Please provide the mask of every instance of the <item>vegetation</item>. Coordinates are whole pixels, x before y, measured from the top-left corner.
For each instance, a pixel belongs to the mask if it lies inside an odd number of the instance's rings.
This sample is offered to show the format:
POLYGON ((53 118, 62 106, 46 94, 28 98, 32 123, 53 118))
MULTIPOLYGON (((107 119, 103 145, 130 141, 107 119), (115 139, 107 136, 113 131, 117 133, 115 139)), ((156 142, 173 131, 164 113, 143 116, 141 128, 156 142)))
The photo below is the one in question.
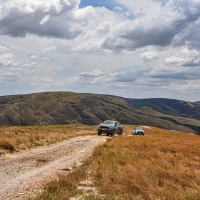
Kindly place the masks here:
POLYGON ((96 126, 90 126, 78 124, 70 124, 68 125, 59 125, 37 126, 8 126, 0 127, 0 154, 6 151, 10 151, 10 152, 23 150, 24 149, 40 146, 58 142, 77 136, 93 134, 96 134, 96 126))
POLYGON ((152 99, 142 100, 128 99, 115 96, 95 94, 85 94, 66 92, 47 92, 45 93, 40 93, 24 95, 17 95, 0 97, 0 125, 28 126, 32 125, 77 124, 96 125, 107 119, 114 119, 126 124, 141 124, 155 126, 161 128, 180 131, 196 133, 200 133, 200 123, 199 119, 200 107, 199 103, 191 103, 182 101, 165 99, 152 99), (186 118, 179 116, 185 116, 186 118))
POLYGON ((82 194, 82 199, 111 200, 117 199, 134 200, 167 200, 200 200, 200 137, 197 135, 165 130, 153 127, 143 127, 145 130, 145 136, 132 136, 131 133, 133 126, 126 125, 124 135, 108 139, 104 145, 97 147, 92 156, 82 167, 75 170, 71 173, 59 176, 59 181, 53 182, 46 186, 44 192, 36 199, 69 199, 70 197, 82 194), (88 178, 93 179, 93 186, 98 188, 99 194, 97 195, 93 193, 84 194, 76 188, 81 180, 87 179, 88 178), (70 186, 73 181, 73 187, 70 186))
POLYGON ((79 182, 87 177, 86 169, 85 166, 82 166, 82 167, 69 174, 63 173, 61 173, 57 175, 57 179, 55 180, 50 181, 44 188, 44 190, 42 194, 35 198, 35 200, 43 200, 41 199, 48 200, 46 199, 53 200, 67 200, 71 197, 79 195, 83 194, 82 193, 81 191, 77 189, 77 185, 79 182))
POLYGON ((134 106, 138 108, 147 107, 152 108, 152 109, 161 113, 170 115, 186 117, 189 118, 200 119, 200 104, 197 102, 194 103, 190 102, 172 99, 158 98, 153 98, 151 99, 130 99, 130 101, 134 106))

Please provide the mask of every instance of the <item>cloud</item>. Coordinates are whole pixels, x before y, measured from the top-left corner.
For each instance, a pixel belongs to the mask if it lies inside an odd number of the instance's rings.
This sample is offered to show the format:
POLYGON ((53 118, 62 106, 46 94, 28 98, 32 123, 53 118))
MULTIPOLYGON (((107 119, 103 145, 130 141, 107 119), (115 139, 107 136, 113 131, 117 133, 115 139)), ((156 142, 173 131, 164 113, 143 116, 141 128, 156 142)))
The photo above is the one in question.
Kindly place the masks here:
MULTIPOLYGON (((125 4, 129 5, 130 4, 132 5, 133 13, 137 16, 135 20, 129 21, 125 23, 115 26, 115 29, 113 29, 113 36, 109 38, 104 42, 103 46, 104 48, 120 50, 124 49, 129 50, 134 50, 137 48, 143 47, 151 45, 158 46, 167 46, 171 44, 176 42, 178 35, 181 35, 185 30, 189 28, 190 24, 193 24, 199 18, 200 14, 199 10, 200 2, 196 1, 192 1, 189 6, 188 0, 179 4, 174 1, 171 1, 164 6, 160 6, 159 3, 154 2, 150 9, 147 5, 150 11, 154 8, 150 14, 148 9, 143 9, 145 4, 142 0, 140 4, 138 1, 129 3, 125 0, 125 4), (140 7, 143 13, 142 15, 137 13, 138 10, 133 9, 135 4, 137 8, 137 4, 139 4, 143 7, 140 7)), ((154 1, 148 1, 150 5, 154 1)))
POLYGON ((30 58, 30 60, 35 61, 39 60, 38 59, 38 55, 31 55, 30 58))
POLYGON ((168 65, 175 64, 181 64, 185 62, 185 58, 183 58, 175 56, 171 56, 171 57, 166 58, 164 62, 164 63, 168 65))
POLYGON ((40 22, 41 25, 43 25, 50 20, 50 15, 45 15, 44 17, 40 22))
POLYGON ((0 65, 8 66, 13 65, 14 65, 13 59, 14 57, 15 56, 11 53, 4 53, 0 54, 0 65))
POLYGON ((34 62, 21 64, 18 65, 18 69, 23 70, 27 70, 28 68, 28 70, 32 68, 36 68, 35 67, 37 64, 37 62, 36 62, 32 61, 34 62))
POLYGON ((0 77, 0 81, 1 80, 8 82, 13 82, 17 80, 19 76, 19 73, 15 72, 7 72, 3 73, 0 77))
POLYGON ((172 89, 176 91, 181 91, 188 92, 189 95, 192 92, 196 92, 194 91, 200 90, 200 81, 198 80, 189 80, 191 81, 186 80, 186 81, 179 82, 175 81, 177 82, 171 82, 168 86, 167 84, 166 88, 171 90, 172 89))
POLYGON ((108 0, 110 1, 104 0, 100 0, 102 1, 96 0, 89 1, 87 0, 81 0, 81 2, 79 6, 81 8, 88 7, 86 6, 101 7, 106 7, 108 9, 112 10, 117 6, 118 6, 117 2, 114 0, 108 0))
POLYGON ((112 82, 115 78, 115 74, 113 73, 107 73, 98 69, 96 69, 91 72, 85 72, 81 73, 77 76, 71 77, 71 78, 67 80, 66 84, 77 84, 94 85, 98 84, 102 85, 103 84, 112 82))
POLYGON ((26 1, 20 0, 5 0, 1 2, 0 9, 1 12, 0 17, 0 34, 7 35, 14 37, 24 37, 28 34, 35 34, 40 36, 49 37, 63 38, 70 39, 75 37, 80 31, 80 27, 76 27, 76 24, 73 25, 72 15, 74 10, 77 6, 79 2, 78 0, 42 0, 44 1, 38 0, 30 0, 26 1))
MULTIPOLYGON (((74 49, 79 51, 90 50, 95 50, 103 49, 115 51, 134 51, 135 49, 151 45, 157 46, 180 45, 182 41, 187 39, 189 31, 192 29, 196 39, 199 39, 198 29, 194 29, 195 23, 199 23, 200 9, 200 2, 195 0, 189 1, 155 1, 151 0, 147 1, 141 0, 130 1, 126 0, 122 2, 117 0, 116 7, 110 10, 105 7, 96 7, 88 6, 79 8, 80 0, 30 0, 26 1, 20 0, 4 0, 0 5, 0 34, 9 35, 13 37, 24 37, 29 34, 33 34, 45 37, 50 37, 61 38, 69 40, 75 40, 75 45, 74 49)), ((148 58, 147 54, 144 58, 148 58)))
POLYGON ((158 72, 154 74, 150 74, 152 75, 150 77, 158 79, 160 79, 161 83, 164 79, 168 79, 168 82, 173 82, 175 79, 175 81, 180 80, 198 80, 199 78, 200 73, 195 73, 193 72, 180 70, 179 72, 177 71, 164 70, 159 72, 158 72))
POLYGON ((169 65, 176 64, 188 67, 199 66, 200 66, 200 59, 199 57, 200 51, 199 51, 195 49, 190 49, 187 47, 183 49, 182 50, 179 54, 180 55, 174 56, 174 55, 169 57, 165 59, 164 64, 169 65))
POLYGON ((54 46, 50 47, 48 47, 43 49, 41 52, 44 53, 49 53, 56 50, 56 47, 54 46))
POLYGON ((14 65, 14 60, 13 62, 14 57, 15 56, 11 53, 9 48, 3 45, 0 45, 0 67, 1 65, 6 66, 10 66, 14 65))
POLYGON ((131 71, 127 69, 122 72, 108 72, 97 69, 94 70, 90 72, 85 72, 81 73, 77 76, 71 78, 67 80, 66 84, 74 84, 93 85, 102 85, 102 86, 106 84, 106 87, 114 86, 115 87, 117 86, 130 85, 137 82, 142 77, 144 72, 141 70, 131 70, 131 71))
POLYGON ((41 78, 33 77, 32 80, 31 85, 34 86, 43 86, 41 87, 48 86, 52 86, 54 83, 53 79, 47 76, 43 77, 39 77, 41 78))
POLYGON ((101 8, 85 7, 87 8, 80 9, 75 12, 75 16, 76 18, 82 26, 82 30, 81 34, 76 37, 74 41, 75 45, 74 49, 77 51, 85 51, 100 50, 105 49, 103 46, 105 40, 110 36, 108 35, 113 34, 113 30, 111 29, 115 29, 116 25, 120 23, 123 23, 124 18, 112 11, 106 9, 102 7, 101 8))
POLYGON ((154 51, 145 51, 142 55, 143 60, 148 61, 150 61, 158 58, 158 53, 154 51))
POLYGON ((5 47, 7 46, 0 45, 0 53, 3 53, 9 51, 9 48, 5 47))
MULTIPOLYGON (((150 97, 157 96, 174 97, 179 95, 178 88, 183 84, 184 91, 188 92, 187 88, 196 88, 195 83, 200 75, 200 42, 200 0, 183 0, 179 1, 173 0, 125 0, 121 1, 117 0, 104 2, 90 0, 84 6, 80 7, 80 0, 2 0, 0 4, 0 77, 1 84, 10 85, 10 93, 16 93, 23 86, 30 92, 41 91, 38 86, 43 85, 43 90, 68 90, 84 92, 98 92, 126 96, 150 97), (16 90, 12 89, 16 85, 16 90)), ((194 94, 196 100, 200 97, 197 90, 194 94)), ((182 95, 185 99, 190 97, 182 95)))
POLYGON ((21 62, 17 62, 18 52, 16 53, 13 49, 11 53, 11 49, 5 46, 0 46, 0 67, 1 65, 0 72, 0 79, 1 83, 4 82, 17 82, 22 80, 22 77, 25 77, 30 75, 32 71, 33 67, 34 69, 37 63, 35 62, 37 59, 37 55, 32 55, 28 58, 30 59, 29 62, 21 62))
POLYGON ((95 78, 101 76, 105 76, 106 74, 106 73, 100 70, 96 69, 94 71, 90 72, 84 72, 79 75, 79 76, 84 77, 85 77, 92 78, 90 77, 95 78))

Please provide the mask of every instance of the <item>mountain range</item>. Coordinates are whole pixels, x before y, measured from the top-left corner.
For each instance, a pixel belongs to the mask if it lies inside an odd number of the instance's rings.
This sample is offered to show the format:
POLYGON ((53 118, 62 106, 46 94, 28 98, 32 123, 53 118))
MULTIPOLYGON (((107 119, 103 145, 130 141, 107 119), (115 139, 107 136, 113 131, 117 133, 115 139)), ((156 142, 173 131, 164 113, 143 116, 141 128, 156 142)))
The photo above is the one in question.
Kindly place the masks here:
POLYGON ((193 133, 200 134, 200 102, 190 102, 178 100, 157 98, 153 99, 133 99, 101 94, 88 94, 68 92, 46 92, 42 93, 37 93, 22 95, 0 96, 0 125, 13 125, 17 126, 34 125, 61 124, 67 124, 78 123, 96 125, 105 120, 110 119, 116 120, 122 123, 127 124, 153 126, 172 130, 183 131, 193 133))

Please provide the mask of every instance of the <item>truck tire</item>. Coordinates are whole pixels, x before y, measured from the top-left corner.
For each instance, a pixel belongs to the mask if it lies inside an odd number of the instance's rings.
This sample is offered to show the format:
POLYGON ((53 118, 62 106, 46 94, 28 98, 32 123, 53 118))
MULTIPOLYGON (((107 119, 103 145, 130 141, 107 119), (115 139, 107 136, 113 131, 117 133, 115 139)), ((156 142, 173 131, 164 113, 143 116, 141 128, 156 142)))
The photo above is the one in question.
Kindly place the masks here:
POLYGON ((114 136, 115 132, 115 130, 113 130, 110 135, 112 138, 114 136))

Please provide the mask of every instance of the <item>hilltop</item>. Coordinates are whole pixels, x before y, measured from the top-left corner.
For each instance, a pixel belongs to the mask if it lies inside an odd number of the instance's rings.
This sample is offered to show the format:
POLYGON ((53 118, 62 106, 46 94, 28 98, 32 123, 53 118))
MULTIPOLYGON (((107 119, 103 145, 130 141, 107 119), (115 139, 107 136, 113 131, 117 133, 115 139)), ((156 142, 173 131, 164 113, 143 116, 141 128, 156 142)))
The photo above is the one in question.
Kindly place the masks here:
POLYGON ((116 96, 96 94, 86 94, 67 92, 46 92, 44 93, 39 93, 23 95, 18 95, 4 96, 0 97, 0 125, 13 125, 17 126, 34 125, 61 124, 79 124, 96 125, 107 119, 114 119, 119 121, 123 124, 134 124, 149 125, 167 129, 175 130, 194 133, 200 133, 200 110, 200 105, 197 103, 193 103, 176 100, 163 99, 149 100, 145 102, 145 100, 128 99, 116 96), (154 103, 151 101, 157 101, 154 103))

